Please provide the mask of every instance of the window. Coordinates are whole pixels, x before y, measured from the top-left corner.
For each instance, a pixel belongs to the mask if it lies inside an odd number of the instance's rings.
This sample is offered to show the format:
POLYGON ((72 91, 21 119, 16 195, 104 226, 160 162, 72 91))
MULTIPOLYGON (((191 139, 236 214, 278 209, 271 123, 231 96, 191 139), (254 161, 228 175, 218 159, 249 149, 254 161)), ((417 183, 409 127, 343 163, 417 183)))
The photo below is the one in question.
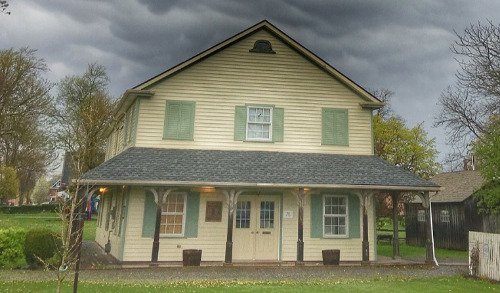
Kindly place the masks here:
POLYGON ((418 222, 425 222, 425 210, 418 210, 417 217, 418 222))
POLYGON ((247 129, 246 136, 247 140, 253 140, 272 141, 272 107, 247 107, 247 129))
POLYGON ((326 108, 322 108, 322 145, 328 145, 347 146, 349 145, 348 124, 348 109, 326 108))
POLYGON ((348 235, 348 204, 346 196, 337 196, 325 195, 323 199, 323 234, 325 237, 346 236, 348 235))
POLYGON ((238 201, 237 203, 236 216, 236 228, 250 228, 250 220, 251 206, 251 202, 249 201, 238 201))
POLYGON ((274 202, 272 201, 261 201, 260 206, 260 228, 274 228, 274 202))
POLYGON ((194 131, 195 103, 190 101, 172 101, 170 100, 166 102, 165 121, 163 139, 186 140, 192 140, 194 131))
POLYGON ((182 236, 184 233, 184 228, 186 205, 186 193, 172 193, 167 196, 166 201, 162 205, 162 211, 160 227, 160 234, 166 235, 177 236, 182 236))
POLYGON ((448 210, 441 210, 440 213, 440 218, 441 222, 445 223, 449 223, 450 221, 450 214, 448 210))

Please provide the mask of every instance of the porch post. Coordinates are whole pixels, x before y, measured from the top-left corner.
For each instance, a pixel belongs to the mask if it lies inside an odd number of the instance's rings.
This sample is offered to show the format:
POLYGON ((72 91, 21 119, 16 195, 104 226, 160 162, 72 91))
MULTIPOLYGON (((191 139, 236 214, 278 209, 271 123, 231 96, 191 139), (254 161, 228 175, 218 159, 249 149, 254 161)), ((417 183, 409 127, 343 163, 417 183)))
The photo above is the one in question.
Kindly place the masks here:
POLYGON ((368 194, 364 193, 362 196, 363 210, 363 232, 362 253, 362 261, 366 263, 367 262, 369 262, 369 250, 368 229, 368 221, 367 208, 367 204, 368 194))
POLYGON ((305 200, 305 193, 304 188, 299 188, 298 192, 296 194, 297 198, 298 210, 298 223, 297 230, 298 234, 297 249, 297 259, 296 264, 299 265, 303 264, 304 258, 304 252, 303 231, 303 217, 304 209, 303 211, 305 200))
POLYGON ((234 211, 235 211, 238 197, 243 191, 242 190, 238 191, 234 189, 229 190, 223 190, 227 200, 228 210, 227 236, 226 242, 225 257, 225 264, 232 264, 233 233, 234 211))
POLYGON ((399 233, 399 224, 398 219, 399 209, 398 202, 399 196, 399 192, 393 191, 395 192, 391 192, 392 202, 392 207, 393 229, 393 254, 392 258, 395 259, 396 257, 400 257, 399 233))
POLYGON ((156 215, 154 235, 152 248, 151 261, 151 266, 157 266, 158 262, 160 239, 159 235, 160 235, 161 218, 162 210, 162 204, 166 199, 166 198, 171 191, 171 189, 163 190, 163 188, 151 188, 147 189, 154 195, 156 206, 156 215))

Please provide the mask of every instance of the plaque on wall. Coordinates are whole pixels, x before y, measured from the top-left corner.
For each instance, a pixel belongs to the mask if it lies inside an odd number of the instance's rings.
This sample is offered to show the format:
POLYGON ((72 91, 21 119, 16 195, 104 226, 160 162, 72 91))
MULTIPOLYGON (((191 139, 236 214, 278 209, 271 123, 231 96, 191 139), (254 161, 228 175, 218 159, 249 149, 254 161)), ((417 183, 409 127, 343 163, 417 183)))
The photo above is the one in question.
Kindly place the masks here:
POLYGON ((207 201, 206 206, 206 212, 205 221, 208 222, 221 222, 222 218, 222 201, 207 201))

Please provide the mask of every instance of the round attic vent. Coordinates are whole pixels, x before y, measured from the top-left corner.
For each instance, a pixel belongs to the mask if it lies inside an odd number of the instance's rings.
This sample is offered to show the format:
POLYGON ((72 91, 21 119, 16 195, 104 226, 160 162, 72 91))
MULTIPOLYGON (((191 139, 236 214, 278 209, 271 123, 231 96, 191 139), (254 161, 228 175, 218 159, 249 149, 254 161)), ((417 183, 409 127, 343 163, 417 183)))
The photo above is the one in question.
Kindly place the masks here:
POLYGON ((272 50, 272 46, 270 42, 266 40, 258 40, 254 43, 254 47, 248 51, 258 53, 270 53, 275 54, 276 52, 272 50))

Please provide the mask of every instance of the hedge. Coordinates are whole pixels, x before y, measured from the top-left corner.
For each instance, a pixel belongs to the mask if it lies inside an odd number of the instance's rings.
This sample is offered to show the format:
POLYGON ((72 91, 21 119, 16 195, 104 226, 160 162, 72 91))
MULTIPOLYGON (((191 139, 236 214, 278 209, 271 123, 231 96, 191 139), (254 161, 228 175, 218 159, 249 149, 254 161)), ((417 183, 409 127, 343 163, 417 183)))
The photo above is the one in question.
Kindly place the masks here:
POLYGON ((45 267, 43 266, 49 265, 49 267, 57 267, 59 263, 59 254, 62 243, 59 235, 51 230, 43 228, 37 228, 28 231, 26 233, 24 245, 24 251, 26 262, 30 268, 45 267))
POLYGON ((59 209, 60 205, 58 204, 48 204, 44 205, 33 205, 11 206, 0 206, 0 213, 13 214, 35 213, 46 212, 57 212, 59 209))
POLYGON ((6 269, 19 268, 23 267, 25 264, 24 246, 26 231, 21 228, 10 228, 6 229, 0 229, 0 268, 6 269))

